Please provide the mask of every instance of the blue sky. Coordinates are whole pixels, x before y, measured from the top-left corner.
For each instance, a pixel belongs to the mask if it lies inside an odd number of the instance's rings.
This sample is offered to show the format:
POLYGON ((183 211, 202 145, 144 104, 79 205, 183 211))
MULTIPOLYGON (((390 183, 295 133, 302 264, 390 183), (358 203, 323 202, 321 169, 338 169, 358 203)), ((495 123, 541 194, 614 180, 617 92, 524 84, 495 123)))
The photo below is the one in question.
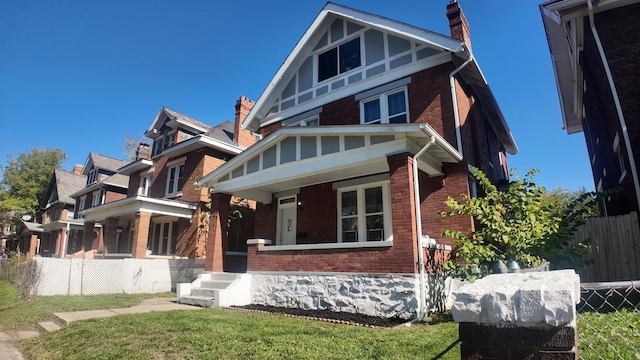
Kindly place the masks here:
MULTIPOLYGON (((85 162, 90 151, 122 159, 122 138, 127 135, 138 136, 146 130, 162 105, 212 125, 233 119, 235 102, 241 94, 255 101, 299 39, 325 4, 325 0, 217 1, 116 0, 96 1, 0 0, 0 120, 2 132, 0 139, 0 166, 6 165, 7 153, 16 156, 35 147, 59 148, 67 154, 66 170, 85 162)), ((520 149, 517 155, 508 157, 509 165, 522 175, 532 168, 538 168, 537 183, 549 189, 560 187, 567 189, 594 188, 583 134, 567 135, 563 129, 553 72, 537 0, 458 0, 470 24, 473 52, 498 101, 520 149)), ((448 23, 445 13, 449 0, 342 0, 337 3, 449 35, 448 23)))

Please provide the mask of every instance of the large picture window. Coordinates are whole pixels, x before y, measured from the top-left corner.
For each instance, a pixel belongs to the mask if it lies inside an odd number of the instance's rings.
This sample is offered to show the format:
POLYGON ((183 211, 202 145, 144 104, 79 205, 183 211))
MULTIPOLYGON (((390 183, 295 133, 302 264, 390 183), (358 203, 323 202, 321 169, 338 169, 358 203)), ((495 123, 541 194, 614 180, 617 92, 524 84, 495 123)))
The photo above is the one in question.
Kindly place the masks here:
POLYGON ((350 70, 361 66, 360 43, 360 38, 358 37, 322 53, 318 55, 318 82, 322 81, 346 72, 350 70))
POLYGON ((376 124, 387 123, 391 124, 404 123, 408 123, 409 119, 406 89, 401 89, 403 90, 384 93, 361 101, 361 123, 366 124, 376 124))
POLYGON ((338 201, 339 219, 338 223, 339 231, 339 242, 352 242, 381 241, 390 240, 392 235, 391 226, 391 216, 388 182, 368 184, 338 190, 338 201))

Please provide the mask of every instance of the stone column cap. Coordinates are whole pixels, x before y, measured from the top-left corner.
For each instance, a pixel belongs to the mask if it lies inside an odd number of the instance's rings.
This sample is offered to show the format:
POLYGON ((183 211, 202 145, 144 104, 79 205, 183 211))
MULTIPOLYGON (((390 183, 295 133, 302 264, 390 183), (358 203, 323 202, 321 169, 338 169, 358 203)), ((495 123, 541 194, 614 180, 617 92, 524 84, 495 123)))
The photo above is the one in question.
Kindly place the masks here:
POLYGON ((452 309, 452 314, 456 322, 471 322, 487 324, 516 324, 524 326, 539 326, 544 324, 554 326, 575 325, 577 315, 576 306, 580 299, 580 279, 573 269, 552 271, 500 274, 494 274, 464 285, 457 291, 453 293, 454 303, 452 309))

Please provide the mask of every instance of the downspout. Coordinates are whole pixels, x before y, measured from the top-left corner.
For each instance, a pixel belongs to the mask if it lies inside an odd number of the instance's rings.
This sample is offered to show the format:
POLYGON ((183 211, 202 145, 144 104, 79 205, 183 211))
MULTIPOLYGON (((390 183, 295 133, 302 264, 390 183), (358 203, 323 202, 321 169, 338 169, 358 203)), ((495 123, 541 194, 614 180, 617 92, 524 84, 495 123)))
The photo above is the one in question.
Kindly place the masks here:
POLYGON ((457 103, 457 94, 456 94, 454 78, 457 73, 461 71, 464 67, 474 60, 473 54, 471 52, 469 57, 466 61, 453 71, 449 75, 449 81, 452 100, 453 109, 456 132, 457 149, 460 154, 463 154, 462 147, 459 113, 457 103))
POLYGON ((435 142, 435 137, 422 129, 423 132, 431 138, 428 143, 423 146, 413 158, 412 166, 413 168, 413 175, 414 197, 416 220, 416 228, 418 252, 419 281, 420 291, 420 301, 418 314, 416 320, 421 321, 426 315, 426 297, 424 267, 424 260, 422 244, 421 204, 420 201, 418 160, 435 142))
POLYGON ((590 27, 602 61, 603 65, 612 93, 620 124, 623 135, 631 169, 636 195, 636 200, 640 210, 640 185, 634 156, 632 150, 627 128, 626 123, 618 95, 603 47, 596 29, 593 12, 593 8, 591 0, 587 0, 589 12, 589 17, 590 27))

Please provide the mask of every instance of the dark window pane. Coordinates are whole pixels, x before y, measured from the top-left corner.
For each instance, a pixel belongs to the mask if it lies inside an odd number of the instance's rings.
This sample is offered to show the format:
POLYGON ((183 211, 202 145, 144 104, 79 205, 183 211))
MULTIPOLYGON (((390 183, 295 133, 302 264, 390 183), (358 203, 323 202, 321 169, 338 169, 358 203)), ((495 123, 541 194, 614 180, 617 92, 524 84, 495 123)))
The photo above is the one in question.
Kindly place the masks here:
POLYGON ((377 99, 364 103, 364 123, 372 123, 380 121, 380 103, 379 99, 377 99))
POLYGON ((181 191, 183 186, 184 168, 184 164, 179 166, 178 175, 178 177, 177 192, 181 191))
POLYGON ((342 73, 358 67, 361 65, 360 52, 360 40, 361 39, 357 38, 350 41, 339 46, 340 62, 340 73, 342 73))
POLYGON ((381 212, 383 211, 382 188, 380 187, 365 189, 365 213, 368 214, 381 212))
POLYGON ((403 91, 388 95, 388 100, 389 116, 391 116, 406 112, 406 108, 405 95, 404 91, 403 91))
POLYGON ((338 48, 334 48, 318 56, 318 81, 322 81, 337 75, 338 74, 337 61, 338 48))
POLYGON ((357 191, 351 191, 347 192, 343 192, 341 197, 342 203, 342 210, 341 212, 342 216, 348 216, 357 215, 357 191))
POLYGON ((406 114, 402 114, 394 117, 392 117, 389 119, 389 123, 394 124, 403 123, 407 123, 407 119, 406 114))

